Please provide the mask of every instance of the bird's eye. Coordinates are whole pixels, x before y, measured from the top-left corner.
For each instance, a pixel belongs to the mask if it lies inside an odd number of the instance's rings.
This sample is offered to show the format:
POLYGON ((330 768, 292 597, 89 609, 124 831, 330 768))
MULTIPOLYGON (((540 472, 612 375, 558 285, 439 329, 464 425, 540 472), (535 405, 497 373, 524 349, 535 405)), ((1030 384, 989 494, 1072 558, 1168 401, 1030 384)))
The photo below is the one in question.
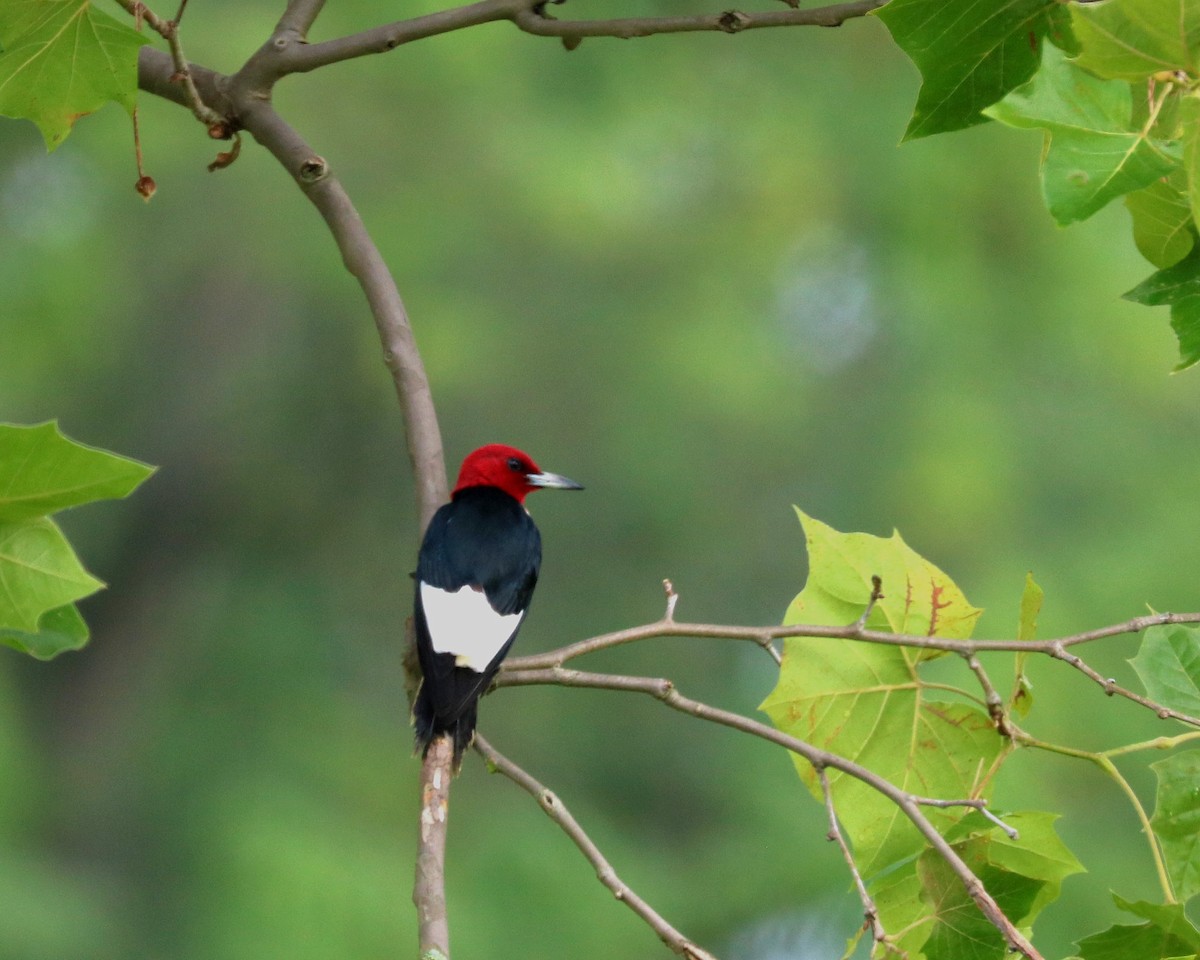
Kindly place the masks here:
POLYGON ((524 467, 519 458, 511 457, 507 461, 507 466, 512 470, 516 472, 524 472, 524 467))

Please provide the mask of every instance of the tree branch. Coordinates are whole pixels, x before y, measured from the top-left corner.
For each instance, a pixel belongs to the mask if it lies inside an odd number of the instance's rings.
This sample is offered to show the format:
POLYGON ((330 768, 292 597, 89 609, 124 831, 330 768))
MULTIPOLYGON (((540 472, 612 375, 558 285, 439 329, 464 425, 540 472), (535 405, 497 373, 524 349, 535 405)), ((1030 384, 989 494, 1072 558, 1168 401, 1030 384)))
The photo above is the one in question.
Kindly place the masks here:
POLYGON ((237 116, 243 127, 283 165, 324 219, 337 244, 347 270, 355 277, 367 298, 403 413, 414 476, 422 530, 448 495, 440 432, 429 385, 403 302, 391 274, 352 203, 328 165, 266 101, 254 100, 238 104, 237 116))
POLYGON ((1001 932, 1011 949, 1029 960, 1044 960, 1041 954, 1006 916, 976 875, 921 811, 920 806, 928 803, 928 799, 908 793, 867 768, 754 720, 683 696, 668 679, 589 673, 558 667, 502 671, 495 682, 498 687, 541 684, 616 690, 646 694, 683 713, 744 732, 776 744, 802 756, 816 769, 831 767, 862 781, 892 801, 948 864, 986 918, 1001 932))
POLYGON ((522 671, 560 667, 572 659, 623 644, 662 637, 687 637, 750 641, 770 650, 773 640, 794 637, 843 639, 925 650, 939 650, 959 654, 979 677, 989 699, 994 692, 974 657, 979 653, 1004 651, 1043 654, 1067 663, 1097 684, 1109 696, 1121 696, 1154 711, 1161 718, 1172 718, 1200 728, 1200 718, 1178 711, 1126 689, 1098 673, 1079 657, 1069 652, 1070 647, 1124 634, 1141 632, 1151 626, 1200 622, 1200 613, 1158 613, 1138 617, 1113 625, 1042 641, 995 640, 982 639, 960 640, 866 629, 861 620, 845 626, 806 624, 778 626, 744 626, 679 622, 667 617, 641 626, 599 635, 540 654, 507 659, 501 670, 522 671))
POLYGON ((274 35, 289 33, 294 35, 302 41, 306 39, 308 31, 323 9, 326 0, 290 0, 274 31, 274 35))
POLYGON ((837 843, 849 871, 863 907, 866 927, 870 929, 874 942, 884 947, 888 952, 907 957, 905 953, 897 948, 888 935, 880 920, 877 906, 870 894, 858 868, 852 852, 841 831, 837 816, 831 787, 826 769, 818 766, 816 770, 821 788, 829 824, 828 839, 837 843))
MULTIPOLYGON (((260 87, 237 76, 229 78, 200 67, 192 71, 208 102, 218 105, 230 122, 230 129, 244 128, 280 162, 322 216, 337 245, 345 265, 365 293, 402 410, 422 532, 448 493, 440 430, 426 373, 396 284, 351 201, 328 165, 278 113, 260 87)), ((444 891, 444 860, 449 788, 452 778, 452 748, 444 737, 432 744, 421 767, 422 803, 420 836, 413 895, 419 915, 419 943, 423 958, 448 958, 448 929, 444 891)), ((144 47, 139 56, 139 86, 149 91, 186 105, 188 95, 174 83, 173 62, 160 51, 144 47)), ((320 3, 299 0, 289 6, 281 22, 288 31, 305 28, 320 9, 320 3)))
MULTIPOLYGON (((316 43, 304 43, 304 33, 292 25, 303 22, 299 17, 289 20, 286 14, 274 36, 250 58, 239 73, 250 85, 269 88, 274 82, 290 74, 307 72, 329 65, 369 55, 385 53, 413 41, 485 23, 512 18, 514 0, 481 0, 475 3, 382 25, 353 34, 316 43)), ((311 6, 316 0, 297 1, 301 7, 311 6)))
POLYGON ((660 34, 705 31, 718 31, 732 34, 756 28, 798 26, 838 26, 850 19, 860 17, 883 5, 886 0, 858 0, 852 2, 807 9, 793 9, 747 12, 728 10, 720 13, 658 18, 627 18, 584 20, 559 20, 547 15, 544 3, 518 9, 510 18, 522 31, 536 35, 577 39, 587 37, 613 37, 629 39, 660 34))
POLYGON ((485 0, 387 24, 317 43, 305 43, 306 32, 322 6, 322 0, 293 0, 270 41, 256 52, 239 73, 250 85, 265 89, 286 75, 311 71, 338 62, 388 52, 413 41, 495 21, 510 20, 524 32, 536 35, 578 39, 586 36, 637 37, 665 33, 716 31, 735 33, 747 29, 794 26, 837 26, 850 19, 860 17, 881 6, 885 0, 857 0, 815 8, 761 11, 749 13, 732 10, 719 13, 678 17, 564 21, 553 19, 544 12, 545 0, 485 0))
POLYGON ((413 899, 418 921, 418 940, 421 960, 446 960, 449 956, 449 929, 446 905, 444 868, 453 746, 447 737, 439 737, 433 741, 422 767, 420 780, 421 800, 419 841, 416 859, 413 899))
POLYGON ((666 921, 621 879, 596 845, 557 796, 523 769, 496 751, 487 740, 477 734, 473 745, 494 771, 502 773, 535 798, 542 809, 567 835, 593 866, 601 883, 610 890, 618 901, 624 903, 649 925, 659 937, 672 951, 688 960, 717 960, 713 956, 692 942, 666 921))
POLYGON ((143 20, 167 41, 174 68, 170 81, 176 82, 182 87, 184 94, 183 102, 192 112, 195 117, 209 129, 211 135, 221 140, 233 132, 227 129, 225 118, 205 103, 192 77, 190 65, 182 49, 177 22, 185 7, 185 2, 181 4, 175 20, 166 20, 158 16, 139 0, 116 0, 138 21, 143 20))
POLYGON ((1031 652, 1057 656, 1054 647, 1065 648, 1127 633, 1137 633, 1156 625, 1200 623, 1200 612, 1179 614, 1159 613, 1136 617, 1120 623, 1083 632, 1040 641, 974 639, 960 640, 911 634, 893 633, 862 628, 856 623, 843 626, 811 624, 751 626, 681 622, 664 618, 647 624, 599 635, 540 654, 510 659, 506 663, 517 669, 530 669, 559 666, 571 659, 600 650, 632 642, 663 637, 685 637, 744 640, 763 645, 777 639, 797 637, 848 639, 880 644, 955 653, 964 657, 983 652, 1031 652))
MULTIPOLYGON (((403 412, 420 516, 420 530, 424 530, 436 509, 448 498, 440 431, 429 385, 401 297, 392 277, 350 199, 328 165, 273 108, 269 101, 250 96, 235 104, 239 121, 251 135, 274 155, 321 214, 337 244, 347 270, 356 278, 366 295, 403 412)), ((421 828, 413 896, 418 911, 421 957, 442 960, 449 956, 444 884, 445 830, 454 755, 448 737, 436 738, 424 759, 421 772, 422 798, 421 828)))

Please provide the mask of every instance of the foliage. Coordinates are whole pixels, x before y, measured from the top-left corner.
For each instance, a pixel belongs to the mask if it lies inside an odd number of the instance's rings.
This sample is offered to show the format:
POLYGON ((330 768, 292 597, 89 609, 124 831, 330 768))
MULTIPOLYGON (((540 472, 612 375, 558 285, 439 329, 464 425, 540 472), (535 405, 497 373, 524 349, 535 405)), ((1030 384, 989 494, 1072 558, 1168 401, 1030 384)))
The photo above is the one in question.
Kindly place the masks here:
MULTIPOLYGON (((1200 47, 1200 0, 1122 0, 1104 3, 1043 0, 889 0, 876 13, 920 70, 923 81, 905 137, 910 139, 963 129, 995 119, 1012 127, 1042 129, 1047 140, 1040 174, 1047 207, 1057 223, 1068 224, 1090 217, 1115 199, 1124 198, 1132 217, 1135 245, 1160 271, 1126 296, 1146 305, 1169 305, 1180 352, 1178 371, 1200 362, 1200 301, 1187 291, 1200 277, 1200 259, 1188 258, 1196 233, 1195 209, 1200 206, 1200 137, 1197 60, 1200 47)), ((94 0, 0 0, 0 114, 34 120, 51 150, 61 143, 77 119, 110 102, 135 108, 137 52, 145 37, 96 8, 94 0)))
POLYGON ((54 422, 28 427, 0 424, 0 641, 43 660, 86 644, 88 629, 74 604, 104 586, 84 569, 64 534, 49 516, 65 509, 98 500, 126 497, 154 471, 145 464, 76 443, 63 436, 54 422))
MULTIPOLYGON (((922 647, 918 638, 967 639, 980 613, 945 573, 917 554, 896 533, 888 540, 860 533, 842 534, 798 511, 808 544, 810 577, 788 610, 784 623, 841 625, 866 615, 865 627, 915 636, 911 645, 800 636, 787 638, 778 684, 762 706, 779 729, 857 762, 915 796, 951 802, 932 811, 931 819, 1016 925, 1027 929, 1058 895, 1063 880, 1085 868, 1053 830, 1057 812, 1024 810, 1000 814, 1004 827, 976 812, 969 803, 991 800, 1016 749, 1039 749, 1087 759, 1089 755, 1072 747, 1041 742, 1018 726, 1011 715, 989 714, 977 693, 926 676, 930 662, 946 652, 922 647), (875 573, 881 573, 884 595, 871 603, 875 573)), ((1009 944, 981 914, 948 864, 890 801, 860 779, 840 772, 830 776, 831 800, 891 941, 875 945, 878 957, 900 948, 913 958, 1003 960, 1009 944)), ((1147 921, 1136 927, 1116 926, 1080 942, 1083 957, 1134 960, 1182 956, 1180 944, 1200 944, 1200 934, 1183 913, 1183 904, 1200 892, 1200 795, 1194 787, 1200 772, 1200 752, 1191 749, 1152 765, 1160 780, 1148 855, 1169 873, 1162 904, 1116 902, 1147 921)), ((1174 625, 1148 628, 1134 664, 1148 694, 1164 706, 1192 707, 1200 674, 1200 626, 1174 625)), ((1021 600, 1020 639, 1032 645, 1042 593, 1030 576, 1021 600)), ((1007 703, 1022 702, 1022 724, 1039 717, 1024 689, 1024 663, 1030 653, 1014 649, 1014 684, 1007 703)), ((819 800, 823 794, 811 764, 796 756, 800 776, 819 800)), ((1119 745, 1112 753, 1130 753, 1173 744, 1159 741, 1119 745)), ((982 666, 972 665, 986 696, 992 692, 982 666)), ((1005 783, 1006 796, 1020 795, 1020 783, 1005 783)), ((1108 760, 1113 779, 1126 783, 1108 760)))
POLYGON ((1047 140, 1040 173, 1047 207, 1061 225, 1088 218, 1115 198, 1126 196, 1138 248, 1161 272, 1127 295, 1139 303, 1170 304, 1172 324, 1180 345, 1180 371, 1200 361, 1200 306, 1185 290, 1200 276, 1197 259, 1186 257, 1196 237, 1196 209, 1200 209, 1197 104, 1200 4, 1193 0, 1115 0, 1105 3, 1003 3, 985 17, 975 0, 892 0, 879 13, 898 43, 922 70, 924 82, 908 135, 919 136, 958 129, 992 118, 1014 127, 1043 129, 1047 140))

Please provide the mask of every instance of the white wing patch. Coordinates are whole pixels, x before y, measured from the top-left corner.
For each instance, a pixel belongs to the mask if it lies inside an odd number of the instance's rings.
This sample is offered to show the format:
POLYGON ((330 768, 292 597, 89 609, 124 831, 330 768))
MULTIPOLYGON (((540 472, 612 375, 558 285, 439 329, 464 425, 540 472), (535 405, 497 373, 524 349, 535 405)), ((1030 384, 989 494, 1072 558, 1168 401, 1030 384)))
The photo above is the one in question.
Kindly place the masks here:
POLYGON ((484 592, 467 585, 452 593, 421 581, 420 594, 433 650, 438 653, 455 655, 457 665, 482 673, 519 627, 525 611, 505 615, 497 613, 491 606, 484 592))

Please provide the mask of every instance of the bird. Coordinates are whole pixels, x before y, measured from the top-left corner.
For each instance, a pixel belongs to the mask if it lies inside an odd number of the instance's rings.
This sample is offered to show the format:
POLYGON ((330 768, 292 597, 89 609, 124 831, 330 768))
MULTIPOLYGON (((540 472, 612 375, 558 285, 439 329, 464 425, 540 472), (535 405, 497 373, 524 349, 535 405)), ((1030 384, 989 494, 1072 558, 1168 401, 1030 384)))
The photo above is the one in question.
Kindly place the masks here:
POLYGON ((476 449, 464 459, 450 501, 436 510, 422 539, 415 574, 414 623, 417 652, 422 678, 412 709, 416 746, 423 758, 436 738, 447 734, 453 743, 453 768, 456 772, 475 735, 478 700, 488 689, 525 619, 541 567, 541 536, 524 503, 526 495, 538 489, 582 490, 582 485, 563 476, 541 470, 527 453, 506 444, 489 444, 476 449))

